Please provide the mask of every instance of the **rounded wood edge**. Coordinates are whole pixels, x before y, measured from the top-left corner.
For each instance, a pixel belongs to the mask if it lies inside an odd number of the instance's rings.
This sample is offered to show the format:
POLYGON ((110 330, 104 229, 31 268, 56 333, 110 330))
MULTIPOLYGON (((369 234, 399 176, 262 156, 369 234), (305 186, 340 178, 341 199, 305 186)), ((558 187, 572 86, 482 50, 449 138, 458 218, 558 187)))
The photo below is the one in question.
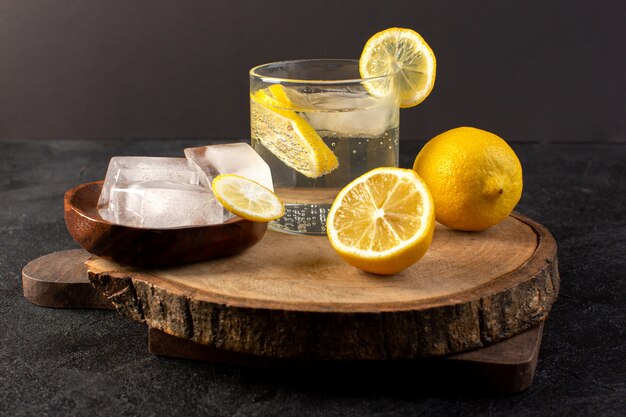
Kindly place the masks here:
POLYGON ((61 308, 96 309, 115 309, 114 305, 98 290, 89 282, 87 275, 87 269, 84 263, 90 255, 81 248, 51 253, 32 260, 22 268, 22 279, 23 295, 25 299, 32 303, 42 307, 61 308), (59 271, 60 266, 65 271, 59 271))
POLYGON ((446 391, 458 385, 464 392, 468 389, 496 393, 516 393, 527 389, 532 383, 535 372, 542 338, 543 322, 529 330, 499 343, 483 348, 436 358, 416 359, 393 361, 351 361, 347 362, 327 361, 278 360, 273 358, 261 358, 246 354, 242 354, 196 343, 170 335, 154 328, 148 328, 148 350, 155 355, 221 363, 267 369, 272 371, 283 370, 290 372, 319 372, 327 375, 354 375, 356 371, 363 375, 372 375, 383 370, 392 372, 386 375, 375 375, 380 381, 391 378, 399 382, 418 374, 421 381, 431 387, 434 382, 446 391))
POLYGON ((221 349, 264 357, 324 360, 367 360, 408 359, 449 354, 490 345, 526 330, 545 319, 557 297, 559 286, 555 240, 546 228, 515 212, 512 216, 530 226, 537 236, 537 247, 532 257, 518 269, 502 277, 504 285, 498 287, 488 284, 469 292, 476 298, 447 305, 435 303, 419 310, 408 306, 395 311, 361 312, 300 311, 235 305, 226 301, 195 300, 188 296, 194 291, 171 290, 139 278, 131 278, 131 271, 89 272, 90 280, 104 292, 122 314, 171 335, 221 349), (442 327, 439 323, 443 321, 450 324, 442 327))

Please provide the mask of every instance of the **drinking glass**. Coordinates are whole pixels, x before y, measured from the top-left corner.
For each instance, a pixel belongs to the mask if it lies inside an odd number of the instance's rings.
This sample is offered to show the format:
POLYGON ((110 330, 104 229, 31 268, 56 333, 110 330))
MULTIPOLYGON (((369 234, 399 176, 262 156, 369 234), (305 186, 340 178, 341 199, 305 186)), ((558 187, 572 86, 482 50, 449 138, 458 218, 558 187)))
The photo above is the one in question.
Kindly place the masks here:
POLYGON ((392 85, 391 76, 364 79, 359 76, 358 60, 328 59, 314 59, 277 62, 258 66, 250 70, 251 145, 270 167, 276 195, 285 203, 286 215, 270 223, 269 228, 289 233, 322 235, 326 233, 326 216, 338 192, 352 180, 374 168, 382 166, 398 166, 399 148, 399 106, 397 94, 387 86, 392 85), (311 160, 319 162, 323 168, 311 172, 306 163, 311 160))

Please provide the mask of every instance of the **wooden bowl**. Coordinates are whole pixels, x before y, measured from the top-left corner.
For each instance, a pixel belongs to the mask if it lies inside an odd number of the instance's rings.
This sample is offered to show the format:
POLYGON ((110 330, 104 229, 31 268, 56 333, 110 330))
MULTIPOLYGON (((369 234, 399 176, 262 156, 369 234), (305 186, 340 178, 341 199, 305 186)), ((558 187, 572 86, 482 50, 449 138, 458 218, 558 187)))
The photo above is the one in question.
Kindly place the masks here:
POLYGON ((98 212, 97 205, 104 181, 98 181, 79 185, 67 191, 64 200, 65 221, 70 234, 79 245, 92 254, 130 265, 152 267, 177 265, 196 262, 237 254, 259 242, 267 229, 267 223, 253 222, 237 217, 220 224, 201 226, 188 226, 179 228, 161 229, 138 228, 114 224, 103 219, 98 212))

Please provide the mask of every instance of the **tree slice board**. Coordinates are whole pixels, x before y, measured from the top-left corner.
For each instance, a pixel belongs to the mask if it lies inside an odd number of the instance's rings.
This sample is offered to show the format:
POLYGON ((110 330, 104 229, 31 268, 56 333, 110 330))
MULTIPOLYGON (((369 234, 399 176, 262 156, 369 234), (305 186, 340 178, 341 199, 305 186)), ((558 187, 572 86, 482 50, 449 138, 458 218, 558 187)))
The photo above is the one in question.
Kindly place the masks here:
MULTIPOLYGON (((354 375, 355 371, 368 373, 370 381, 372 372, 403 372, 407 374, 418 372, 431 388, 434 381, 441 381, 442 386, 450 389, 450 381, 455 381, 464 389, 468 386, 478 387, 481 391, 511 393, 519 392, 529 387, 534 376, 543 328, 543 321, 537 326, 503 341, 480 349, 444 356, 440 360, 402 361, 389 366, 381 367, 375 362, 372 367, 368 362, 353 363, 349 374, 354 375)), ((75 308, 100 308, 113 309, 114 305, 89 283, 85 261, 92 255, 82 250, 67 250, 46 255, 30 262, 23 270, 23 282, 24 296, 31 302, 46 307, 75 308)), ((156 329, 148 328, 148 349, 154 355, 259 367, 266 367, 271 369, 335 371, 344 372, 344 368, 337 369, 328 362, 300 362, 276 360, 233 352, 200 344, 173 336, 156 329)))
POLYGON ((115 309, 113 305, 100 291, 96 290, 89 280, 85 261, 92 255, 82 249, 77 249, 51 253, 30 261, 22 270, 23 296, 29 301, 35 304, 46 307, 69 308, 115 309))
POLYGON ((270 358, 312 360, 398 360, 449 354, 489 345, 524 331, 544 320, 557 296, 559 284, 555 240, 544 227, 518 214, 513 214, 496 226, 479 233, 461 232, 437 225, 431 248, 422 260, 398 274, 386 277, 365 273, 343 262, 330 246, 325 237, 298 236, 269 232, 259 244, 236 256, 183 266, 160 269, 145 269, 123 265, 98 258, 87 261, 90 281, 115 304, 119 312, 150 327, 183 339, 229 351, 270 358))
POLYGON ((331 372, 341 375, 355 375, 366 373, 368 384, 374 379, 376 373, 383 373, 381 381, 406 381, 406 375, 414 381, 414 375, 420 375, 419 380, 426 381, 430 388, 444 387, 448 390, 453 385, 463 388, 474 387, 479 391, 486 392, 517 393, 526 389, 531 385, 535 373, 542 336, 544 323, 542 322, 530 329, 498 343, 482 348, 435 358, 419 359, 407 361, 386 361, 383 365, 379 361, 339 362, 335 361, 309 362, 270 359, 228 351, 172 336, 160 330, 149 328, 148 335, 148 346, 151 353, 161 356, 267 368, 272 370, 281 369, 289 371, 307 371, 315 374, 322 373, 327 381, 331 372), (347 365, 350 372, 345 373, 347 365))

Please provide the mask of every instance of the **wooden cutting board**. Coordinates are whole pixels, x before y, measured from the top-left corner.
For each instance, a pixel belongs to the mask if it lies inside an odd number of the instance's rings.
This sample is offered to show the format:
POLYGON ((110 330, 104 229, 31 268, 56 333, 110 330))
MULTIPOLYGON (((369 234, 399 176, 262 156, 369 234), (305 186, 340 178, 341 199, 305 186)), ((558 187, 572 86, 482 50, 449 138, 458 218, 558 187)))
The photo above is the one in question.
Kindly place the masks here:
POLYGON ((514 214, 498 225, 480 233, 459 232, 437 225, 431 249, 421 261, 397 275, 386 277, 365 273, 343 262, 332 249, 325 237, 298 236, 269 232, 259 244, 236 256, 172 268, 148 269, 127 266, 98 258, 87 261, 90 281, 125 315, 163 333, 201 345, 260 358, 279 359, 349 361, 374 360, 400 360, 448 354, 489 345, 529 329, 545 319, 558 294, 559 281, 555 241, 544 227, 518 214, 514 214))
POLYGON ((30 302, 43 307, 89 309, 115 309, 113 305, 101 292, 97 291, 89 281, 85 262, 93 255, 81 249, 74 249, 51 253, 30 261, 22 270, 23 295, 30 302))
MULTIPOLYGON (((529 387, 534 377, 543 331, 543 321, 530 329, 498 343, 474 350, 429 359, 404 361, 312 362, 275 360, 223 350, 176 337, 156 329, 148 328, 148 350, 155 355, 259 367, 268 367, 273 371, 278 369, 299 374, 317 372, 327 375, 365 375, 369 378, 376 374, 381 379, 405 380, 404 376, 420 375, 420 381, 429 381, 424 388, 449 390, 456 387, 464 391, 472 388, 481 392, 516 393, 529 387)), ((90 284, 85 263, 92 255, 81 249, 55 252, 30 261, 22 270, 24 295, 27 300, 44 307, 72 308, 97 308, 114 309, 114 305, 90 284)))
POLYGON ((148 328, 148 350, 154 355, 239 365, 268 369, 272 372, 285 371, 287 375, 297 375, 298 379, 315 379, 319 376, 333 383, 343 383, 342 378, 364 381, 376 380, 398 382, 410 380, 412 388, 449 392, 454 389, 464 392, 501 393, 515 393, 525 390, 531 385, 536 368, 541 342, 544 322, 542 322, 530 329, 498 343, 485 347, 465 352, 416 360, 382 361, 306 361, 269 359, 256 356, 236 353, 196 343, 169 335, 162 331, 148 328))

